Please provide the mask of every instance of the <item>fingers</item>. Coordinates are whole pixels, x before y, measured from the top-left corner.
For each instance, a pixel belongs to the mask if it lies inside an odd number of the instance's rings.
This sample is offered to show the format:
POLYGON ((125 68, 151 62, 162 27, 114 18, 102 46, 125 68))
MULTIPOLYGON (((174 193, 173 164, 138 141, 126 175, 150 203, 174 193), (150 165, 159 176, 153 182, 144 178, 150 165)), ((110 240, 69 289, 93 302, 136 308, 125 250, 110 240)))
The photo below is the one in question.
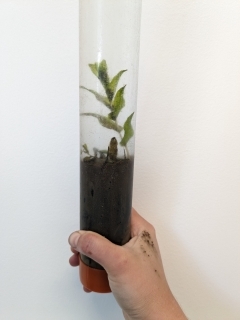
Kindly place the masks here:
MULTIPOLYGON (((108 273, 112 273, 119 272, 120 269, 123 273, 128 263, 128 257, 125 248, 115 245, 105 238, 98 234, 93 232, 81 230, 73 233, 69 238, 69 242, 71 246, 71 251, 75 254, 69 259, 69 263, 73 266, 79 265, 78 257, 78 253, 80 252, 91 258, 100 264, 108 273)), ((136 209, 132 209, 131 224, 131 238, 141 235, 144 230, 150 232, 153 236, 154 232, 155 234, 153 226, 137 213, 136 209)), ((131 241, 128 243, 131 244, 131 241)))
POLYGON ((74 267, 78 266, 79 264, 79 258, 78 254, 75 254, 71 256, 69 260, 70 265, 74 267))
POLYGON ((119 266, 124 265, 126 260, 125 255, 125 251, 123 248, 112 243, 108 240, 100 235, 96 233, 88 231, 81 231, 83 230, 72 233, 69 238, 69 242, 72 248, 78 252, 80 252, 91 258, 100 264, 109 273, 116 272, 114 271, 119 270, 119 266))
MULTIPOLYGON (((79 264, 79 253, 71 247, 71 251, 75 254, 71 256, 69 260, 70 265, 74 267, 78 266, 79 264)), ((87 293, 93 292, 92 291, 83 286, 83 290, 87 293)))
POLYGON ((71 247, 71 249, 70 247, 71 251, 75 254, 73 255, 69 258, 69 262, 71 266, 75 267, 79 265, 79 253, 71 247))
POLYGON ((78 252, 71 247, 71 249, 70 247, 71 251, 75 254, 78 254, 78 252))
POLYGON ((93 292, 92 291, 83 286, 83 290, 87 293, 93 292))

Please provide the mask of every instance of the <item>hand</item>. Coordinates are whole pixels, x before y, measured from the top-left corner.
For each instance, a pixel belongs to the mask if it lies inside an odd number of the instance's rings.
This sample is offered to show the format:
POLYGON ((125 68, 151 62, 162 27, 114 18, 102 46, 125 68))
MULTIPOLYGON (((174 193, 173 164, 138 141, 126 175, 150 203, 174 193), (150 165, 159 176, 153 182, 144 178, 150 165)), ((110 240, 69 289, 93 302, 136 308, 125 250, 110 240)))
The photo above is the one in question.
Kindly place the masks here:
MULTIPOLYGON (((78 253, 80 252, 102 265, 108 274, 109 283, 112 291, 118 303, 122 309, 126 320, 164 320, 187 319, 171 292, 164 273, 160 252, 157 241, 154 227, 144 219, 133 209, 131 220, 131 240, 123 246, 118 246, 112 243, 100 235, 89 231, 78 231, 71 234, 69 238, 71 249, 74 254, 69 261, 72 266, 77 266, 79 263, 78 253)), ((85 292, 90 292, 85 287, 85 292)))

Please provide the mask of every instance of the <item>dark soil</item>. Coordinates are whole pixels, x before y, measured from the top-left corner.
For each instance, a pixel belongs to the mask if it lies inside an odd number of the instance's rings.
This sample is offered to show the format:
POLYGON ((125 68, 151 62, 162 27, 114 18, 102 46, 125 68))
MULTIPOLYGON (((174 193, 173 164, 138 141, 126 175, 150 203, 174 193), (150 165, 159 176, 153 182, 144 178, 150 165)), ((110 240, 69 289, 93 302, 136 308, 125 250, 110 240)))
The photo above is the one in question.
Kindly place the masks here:
MULTIPOLYGON (((122 245, 129 241, 130 237, 130 221, 132 202, 133 165, 134 163, 133 159, 124 159, 113 161, 106 161, 105 159, 93 158, 89 160, 81 162, 81 177, 80 200, 80 208, 81 212, 80 219, 81 229, 93 231, 102 235, 117 245, 122 245)), ((94 268, 103 269, 100 265, 93 260, 81 254, 82 261, 89 266, 94 268)))

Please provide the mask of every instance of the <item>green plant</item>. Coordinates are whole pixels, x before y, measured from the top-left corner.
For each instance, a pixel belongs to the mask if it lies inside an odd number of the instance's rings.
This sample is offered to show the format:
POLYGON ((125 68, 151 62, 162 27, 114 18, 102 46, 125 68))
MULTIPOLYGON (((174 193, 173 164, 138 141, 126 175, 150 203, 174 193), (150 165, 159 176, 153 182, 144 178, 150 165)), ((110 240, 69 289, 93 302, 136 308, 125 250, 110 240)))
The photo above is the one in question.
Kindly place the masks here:
MULTIPOLYGON (((121 140, 120 145, 125 148, 128 159, 129 157, 129 152, 127 146, 128 141, 133 137, 134 131, 131 123, 134 113, 134 112, 127 118, 123 126, 119 125, 117 121, 118 116, 121 111, 125 106, 124 92, 125 92, 126 85, 117 90, 118 83, 123 73, 128 70, 122 70, 115 75, 111 80, 109 77, 107 64, 105 60, 103 60, 99 63, 89 64, 89 66, 93 74, 98 78, 102 85, 104 89, 106 95, 102 95, 95 91, 87 88, 81 85, 81 88, 88 91, 94 95, 97 100, 107 107, 110 111, 107 116, 105 116, 95 113, 90 112, 86 112, 81 114, 83 116, 91 116, 97 118, 99 122, 103 127, 114 130, 119 134, 121 140), (124 135, 121 134, 124 129, 124 135)), ((86 143, 83 146, 83 152, 90 156, 86 143)))

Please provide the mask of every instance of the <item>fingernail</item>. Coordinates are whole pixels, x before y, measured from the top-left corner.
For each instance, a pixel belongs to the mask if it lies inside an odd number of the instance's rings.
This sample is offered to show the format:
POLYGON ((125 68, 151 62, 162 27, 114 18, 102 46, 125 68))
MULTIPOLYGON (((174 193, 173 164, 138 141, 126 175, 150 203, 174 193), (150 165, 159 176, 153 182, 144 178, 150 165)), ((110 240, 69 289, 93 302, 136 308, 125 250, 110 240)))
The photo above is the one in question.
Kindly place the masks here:
POLYGON ((70 235, 69 240, 69 244, 74 248, 78 247, 77 246, 78 241, 80 237, 83 233, 81 230, 76 232, 75 232, 70 235))

